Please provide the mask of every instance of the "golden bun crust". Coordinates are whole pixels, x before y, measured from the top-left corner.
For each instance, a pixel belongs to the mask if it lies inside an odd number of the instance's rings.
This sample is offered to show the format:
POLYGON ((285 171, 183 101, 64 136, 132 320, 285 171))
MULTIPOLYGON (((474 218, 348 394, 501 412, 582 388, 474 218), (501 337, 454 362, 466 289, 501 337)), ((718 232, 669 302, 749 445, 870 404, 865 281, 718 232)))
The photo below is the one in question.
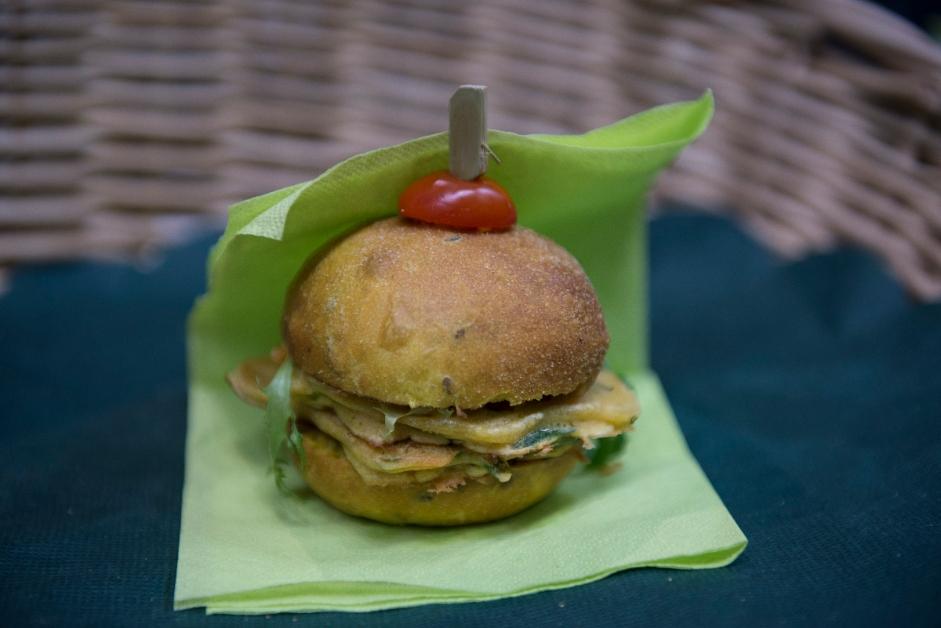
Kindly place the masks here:
POLYGON ((512 479, 505 484, 484 484, 471 481, 450 493, 429 494, 421 484, 398 486, 373 486, 365 484, 347 459, 338 442, 318 430, 311 428, 303 431, 303 444, 307 459, 305 480, 312 490, 328 503, 345 513, 389 524, 408 524, 428 526, 452 526, 493 521, 519 512, 545 498, 570 471, 577 461, 577 455, 573 450, 556 458, 512 464, 512 479))
POLYGON ((283 324, 285 342, 296 365, 310 375, 350 393, 401 405, 474 409, 491 402, 506 401, 517 404, 552 395, 567 394, 592 381, 602 366, 609 339, 594 290, 577 261, 560 246, 528 229, 518 227, 504 232, 460 232, 392 217, 369 225, 340 241, 306 265, 295 280, 286 303, 283 324))

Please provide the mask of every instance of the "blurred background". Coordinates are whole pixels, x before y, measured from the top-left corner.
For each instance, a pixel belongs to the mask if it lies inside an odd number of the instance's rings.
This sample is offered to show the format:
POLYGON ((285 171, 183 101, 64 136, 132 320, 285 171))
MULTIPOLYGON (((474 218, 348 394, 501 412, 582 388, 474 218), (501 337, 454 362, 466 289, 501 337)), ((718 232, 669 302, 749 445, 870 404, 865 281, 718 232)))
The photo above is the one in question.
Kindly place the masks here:
POLYGON ((718 109, 712 127, 661 180, 656 194, 672 205, 728 214, 781 256, 796 257, 848 243, 874 251, 917 299, 941 299, 941 49, 931 34, 939 25, 930 2, 784 1, 503 0, 367 0, 308 2, 297 0, 4 0, 0 9, 0 275, 21 263, 89 257, 140 257, 202 229, 221 226, 227 204, 312 177, 337 161, 360 151, 446 129, 448 97, 458 83, 488 84, 490 126, 517 132, 581 132, 657 104, 715 91, 718 109))

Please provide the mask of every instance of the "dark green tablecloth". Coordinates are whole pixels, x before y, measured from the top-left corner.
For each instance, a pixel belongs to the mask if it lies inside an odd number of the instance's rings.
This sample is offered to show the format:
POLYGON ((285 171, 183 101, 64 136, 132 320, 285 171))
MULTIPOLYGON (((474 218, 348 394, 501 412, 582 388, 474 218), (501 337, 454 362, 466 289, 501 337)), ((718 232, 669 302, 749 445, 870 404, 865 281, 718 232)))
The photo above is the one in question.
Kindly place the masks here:
POLYGON ((240 625, 257 620, 267 625, 593 625, 940 625, 941 614, 941 306, 913 304, 872 258, 857 252, 841 252, 791 264, 780 264, 728 223, 706 217, 676 216, 652 223, 652 357, 692 449, 751 542, 743 557, 726 569, 693 572, 643 570, 621 573, 591 585, 490 603, 425 607, 361 615, 276 616, 266 620, 171 611, 178 534, 186 401, 183 331, 186 312, 202 287, 207 240, 170 252, 159 267, 142 271, 119 265, 81 264, 22 270, 0 304, 0 622, 4 625, 240 625))

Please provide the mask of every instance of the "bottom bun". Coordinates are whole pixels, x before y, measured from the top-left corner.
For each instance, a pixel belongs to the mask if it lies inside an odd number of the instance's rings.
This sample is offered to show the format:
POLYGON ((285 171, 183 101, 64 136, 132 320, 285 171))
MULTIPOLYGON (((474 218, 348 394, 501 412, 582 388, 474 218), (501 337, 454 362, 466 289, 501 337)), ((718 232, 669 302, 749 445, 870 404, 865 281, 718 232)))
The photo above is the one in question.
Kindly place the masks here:
POLYGON ((338 442, 313 427, 302 432, 307 461, 304 477, 307 483, 322 499, 343 512, 389 524, 410 524, 428 526, 452 526, 493 521, 519 512, 545 498, 571 470, 579 458, 574 449, 558 457, 511 464, 512 478, 506 483, 483 484, 472 480, 451 492, 437 494, 428 492, 425 485, 415 484, 400 486, 373 486, 365 483, 350 463, 338 442))

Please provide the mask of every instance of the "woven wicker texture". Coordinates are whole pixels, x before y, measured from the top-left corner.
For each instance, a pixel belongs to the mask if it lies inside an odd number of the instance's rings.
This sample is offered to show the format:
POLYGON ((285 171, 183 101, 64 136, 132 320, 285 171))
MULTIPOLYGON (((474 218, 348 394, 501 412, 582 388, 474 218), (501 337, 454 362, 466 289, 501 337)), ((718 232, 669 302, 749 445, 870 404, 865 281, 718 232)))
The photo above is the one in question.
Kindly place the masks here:
POLYGON ((790 258, 848 242, 876 251, 916 297, 941 299, 941 49, 912 26, 871 5, 854 0, 757 2, 437 0, 303 2, 299 0, 122 0, 6 0, 0 16, 0 263, 138 252, 180 238, 196 221, 219 217, 231 201, 315 176, 328 165, 355 152, 446 128, 446 101, 457 83, 487 83, 491 126, 519 132, 579 132, 661 102, 697 96, 706 87, 715 89, 718 109, 712 128, 660 181, 659 194, 692 206, 730 213, 775 250, 790 258))

